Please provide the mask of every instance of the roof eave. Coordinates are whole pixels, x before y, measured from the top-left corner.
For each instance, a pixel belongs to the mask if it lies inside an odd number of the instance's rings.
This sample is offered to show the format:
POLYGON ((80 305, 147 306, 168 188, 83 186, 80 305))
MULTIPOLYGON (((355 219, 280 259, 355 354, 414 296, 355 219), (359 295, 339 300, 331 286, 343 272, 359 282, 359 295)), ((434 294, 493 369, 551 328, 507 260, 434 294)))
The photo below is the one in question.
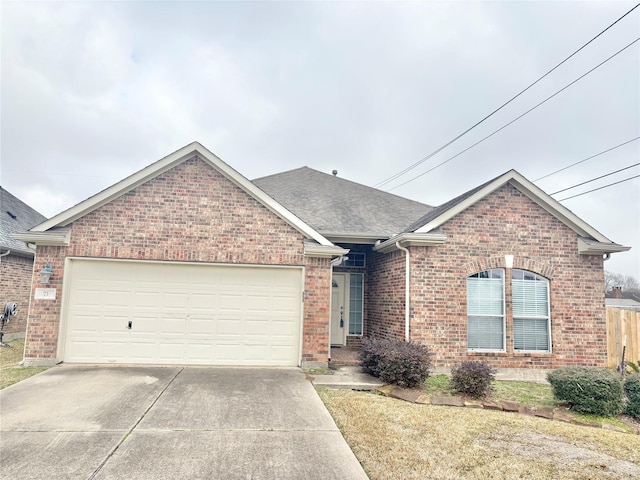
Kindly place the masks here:
POLYGON ((389 238, 389 234, 378 234, 356 233, 325 232, 322 232, 323 236, 334 243, 343 243, 364 244, 375 245, 378 241, 389 238))
POLYGON ((376 245, 373 249, 374 251, 382 253, 388 253, 398 249, 398 244, 402 247, 425 247, 436 246, 442 244, 446 241, 447 237, 445 234, 439 233, 402 233, 376 245))
POLYGON ((55 229, 44 232, 36 232, 32 231, 23 233, 11 234, 10 237, 27 243, 32 243, 36 245, 47 246, 69 246, 70 242, 70 229, 55 229))
POLYGON ((305 243, 304 248, 304 254, 306 257, 327 258, 331 258, 340 257, 348 254, 350 250, 337 246, 330 246, 317 244, 305 243))
POLYGON ((314 240, 322 245, 331 246, 331 242, 243 176, 198 142, 194 142, 161 159, 69 209, 32 228, 31 232, 44 232, 55 227, 63 227, 153 178, 169 170, 184 161, 196 155, 244 191, 292 226, 304 236, 314 240))
POLYGON ((2 246, 0 249, 0 256, 4 257, 4 255, 9 255, 19 257, 29 258, 33 259, 35 255, 35 250, 29 249, 22 249, 2 246))
POLYGON ((578 217, 572 212, 524 177, 515 170, 511 170, 493 181, 477 192, 416 230, 416 233, 427 233, 438 227, 507 183, 511 183, 517 189, 541 207, 572 229, 579 235, 585 237, 591 237, 602 243, 613 244, 610 240, 578 217))
POLYGON ((630 251, 631 247, 621 245, 613 243, 599 242, 588 241, 588 240, 578 236, 578 252, 582 255, 600 255, 630 251))

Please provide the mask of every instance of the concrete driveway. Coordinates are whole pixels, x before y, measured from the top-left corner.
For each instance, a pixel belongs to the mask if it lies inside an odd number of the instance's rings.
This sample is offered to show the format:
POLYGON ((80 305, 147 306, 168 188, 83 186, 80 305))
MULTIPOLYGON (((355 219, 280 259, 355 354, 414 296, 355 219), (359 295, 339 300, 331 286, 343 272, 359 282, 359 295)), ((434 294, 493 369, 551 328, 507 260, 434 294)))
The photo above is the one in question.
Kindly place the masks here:
POLYGON ((254 480, 265 479, 368 479, 311 385, 299 369, 179 367, 59 366, 0 391, 0 477, 15 479, 230 479, 254 480))

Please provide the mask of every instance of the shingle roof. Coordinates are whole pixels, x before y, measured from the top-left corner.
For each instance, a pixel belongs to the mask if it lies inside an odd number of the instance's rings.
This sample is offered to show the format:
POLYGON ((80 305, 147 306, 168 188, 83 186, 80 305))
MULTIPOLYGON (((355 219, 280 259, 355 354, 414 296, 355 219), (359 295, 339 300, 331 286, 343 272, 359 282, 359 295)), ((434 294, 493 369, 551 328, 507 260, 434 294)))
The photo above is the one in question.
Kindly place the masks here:
POLYGON ((305 222, 324 235, 334 234, 347 235, 376 235, 385 238, 403 231, 407 226, 433 209, 433 207, 416 201, 411 200, 306 167, 296 169, 256 179, 252 182, 305 222))
POLYGON ((9 234, 24 232, 47 219, 38 212, 21 201, 3 188, 0 186, 0 246, 3 250, 8 249, 15 253, 19 253, 33 255, 34 251, 26 246, 24 242, 11 238, 9 234))
POLYGON ((435 208, 409 226, 403 231, 408 233, 416 230, 462 202, 495 180, 495 178, 458 196, 435 208))

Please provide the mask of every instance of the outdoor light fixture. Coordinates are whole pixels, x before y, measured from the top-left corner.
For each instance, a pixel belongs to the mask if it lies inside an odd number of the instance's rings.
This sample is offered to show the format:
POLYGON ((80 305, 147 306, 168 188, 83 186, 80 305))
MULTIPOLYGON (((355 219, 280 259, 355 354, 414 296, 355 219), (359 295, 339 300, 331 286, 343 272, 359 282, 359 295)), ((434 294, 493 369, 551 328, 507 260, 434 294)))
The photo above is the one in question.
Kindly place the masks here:
POLYGON ((50 278, 52 273, 52 265, 51 263, 47 263, 39 273, 40 279, 40 283, 43 284, 47 284, 50 282, 50 278))

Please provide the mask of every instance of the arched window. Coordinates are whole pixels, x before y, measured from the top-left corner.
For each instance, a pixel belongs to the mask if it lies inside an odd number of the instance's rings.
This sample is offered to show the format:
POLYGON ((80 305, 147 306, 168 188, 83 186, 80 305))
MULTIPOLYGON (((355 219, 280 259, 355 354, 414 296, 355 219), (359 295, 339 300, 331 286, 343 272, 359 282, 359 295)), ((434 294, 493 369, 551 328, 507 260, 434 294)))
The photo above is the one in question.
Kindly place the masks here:
POLYGON ((473 274, 467 278, 468 350, 505 351, 505 316, 504 283, 504 269, 492 269, 473 274))
POLYGON ((528 271, 513 269, 511 273, 512 279, 513 342, 515 351, 543 351, 547 352, 551 350, 550 331, 549 281, 544 277, 528 271))
POLYGON ((490 269, 470 275, 467 279, 467 324, 468 347, 469 351, 489 351, 502 352, 506 351, 506 339, 507 325, 511 326, 513 348, 513 352, 551 352, 549 281, 545 278, 532 272, 516 269, 507 270, 511 275, 510 303, 511 311, 505 311, 505 269, 490 269))

